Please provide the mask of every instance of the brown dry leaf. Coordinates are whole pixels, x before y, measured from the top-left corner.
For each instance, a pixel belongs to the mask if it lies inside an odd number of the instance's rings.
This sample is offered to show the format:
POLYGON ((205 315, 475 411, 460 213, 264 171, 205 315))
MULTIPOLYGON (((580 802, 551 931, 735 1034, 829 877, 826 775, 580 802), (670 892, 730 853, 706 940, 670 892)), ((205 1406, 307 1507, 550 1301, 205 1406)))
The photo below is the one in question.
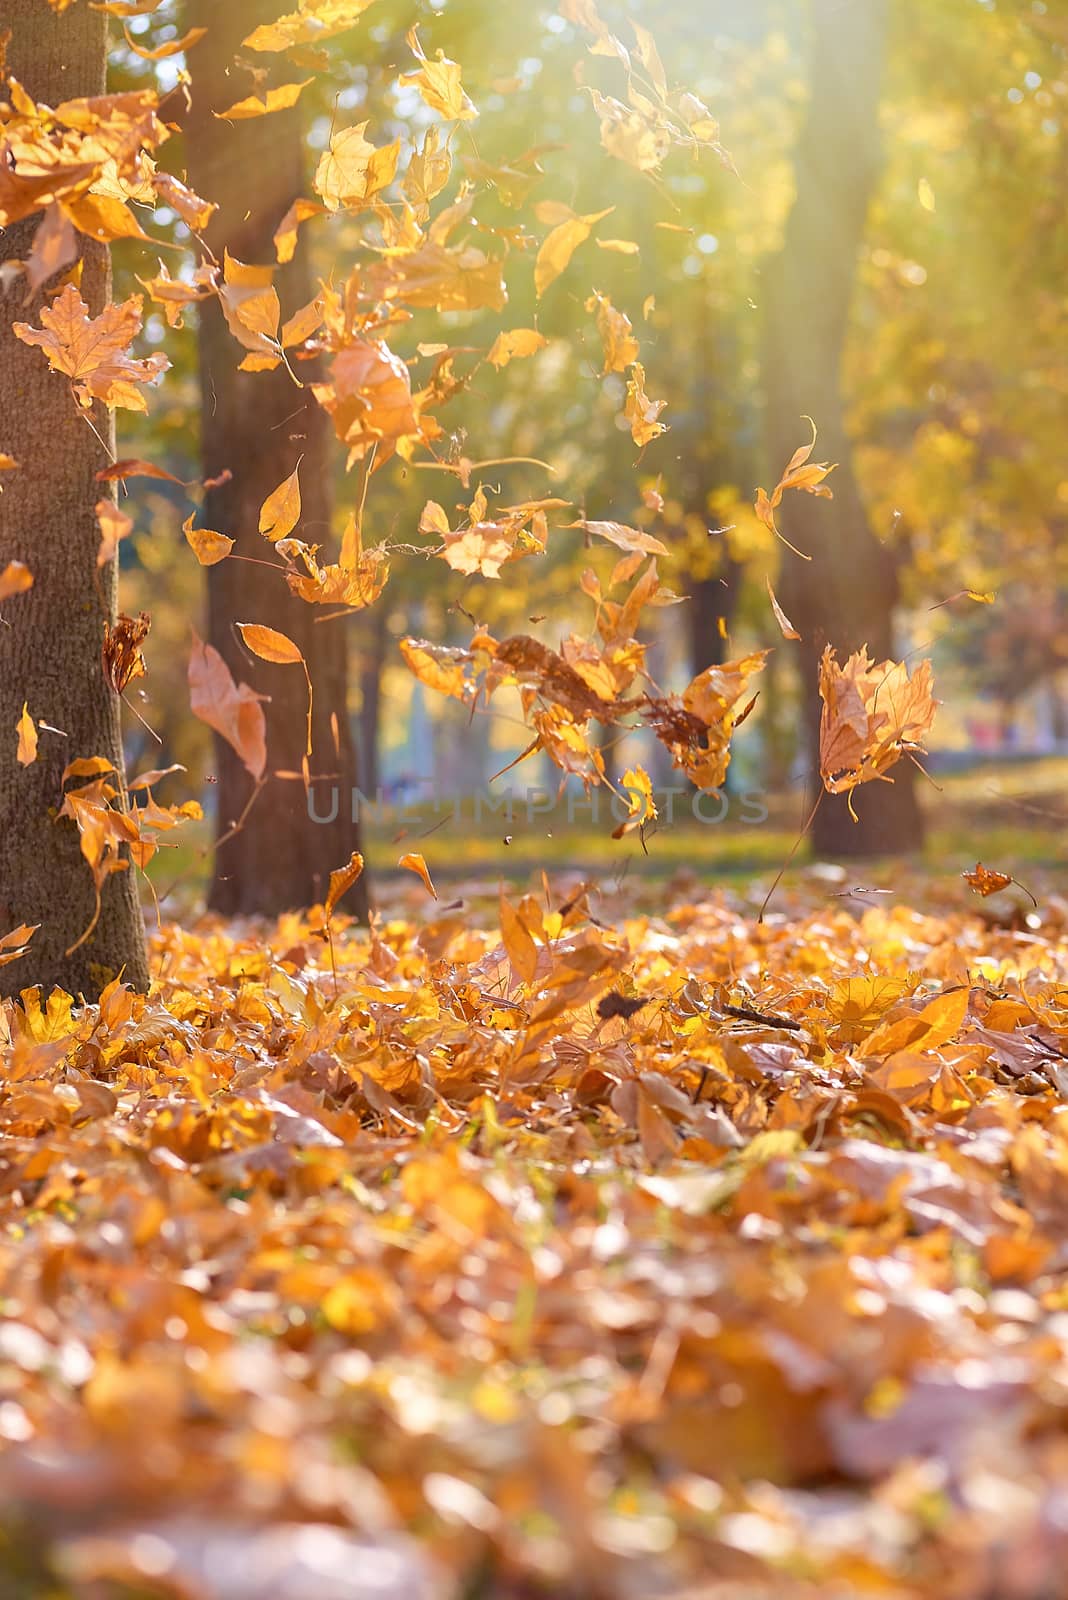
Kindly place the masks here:
POLYGON ((820 731, 820 770, 824 788, 831 793, 847 793, 860 784, 882 777, 905 754, 924 751, 923 739, 933 722, 938 702, 933 699, 931 662, 921 661, 910 676, 904 663, 885 662, 875 665, 864 649, 851 655, 841 667, 832 647, 826 646, 820 664, 819 691, 823 704, 820 731))
POLYGON ((38 738, 37 726, 29 714, 27 703, 24 702, 21 714, 16 725, 17 737, 17 750, 16 759, 20 765, 28 766, 37 760, 38 738))
POLYGON ((29 925, 23 924, 0 937, 0 966, 16 961, 25 955, 33 935, 41 924, 29 925))
POLYGON ((807 560, 812 558, 798 549, 785 538, 777 526, 775 514, 787 489, 794 489, 825 498, 833 498, 833 491, 823 482, 836 467, 831 463, 810 463, 810 458, 817 439, 816 424, 808 417, 812 431, 812 441, 806 446, 802 446, 795 452, 770 497, 759 487, 754 509, 757 516, 772 533, 794 553, 807 560))
POLYGON ((101 656, 105 680, 116 694, 122 695, 131 682, 145 675, 147 670, 142 647, 151 626, 150 616, 142 611, 136 619, 121 612, 114 627, 105 622, 101 656))
POLYGON ((344 867, 331 871, 328 892, 324 902, 327 920, 331 918, 338 902, 358 880, 362 875, 364 868, 364 857, 358 852, 353 852, 348 863, 344 867))
POLYGON ((213 530, 205 528, 193 528, 194 514, 191 513, 183 524, 183 534, 201 566, 210 567, 225 559, 233 549, 235 541, 231 538, 213 530))
POLYGON ((99 317, 89 318, 88 309, 77 289, 69 283, 40 314, 41 329, 20 322, 12 325, 12 331, 22 342, 42 347, 53 370, 70 378, 77 403, 87 410, 95 397, 111 408, 122 407, 143 413, 148 408, 140 385, 156 382, 170 364, 166 357, 158 353, 142 360, 130 358, 125 350, 141 328, 141 296, 131 295, 121 306, 109 303, 99 317))
POLYGON ((419 876, 428 891, 434 899, 438 899, 437 892, 431 879, 428 867, 422 855, 418 853, 406 853, 399 858, 397 864, 398 868, 410 871, 419 876))
POLYGON ((262 778, 266 765, 266 724, 261 702, 268 697, 258 694, 245 683, 237 685, 219 652, 202 641, 194 630, 188 672, 191 708, 194 715, 211 727, 231 745, 255 780, 262 778))
POLYGON ((984 897, 1007 888, 1014 880, 1012 875, 984 866, 982 862, 977 862, 975 868, 960 874, 973 890, 984 897))

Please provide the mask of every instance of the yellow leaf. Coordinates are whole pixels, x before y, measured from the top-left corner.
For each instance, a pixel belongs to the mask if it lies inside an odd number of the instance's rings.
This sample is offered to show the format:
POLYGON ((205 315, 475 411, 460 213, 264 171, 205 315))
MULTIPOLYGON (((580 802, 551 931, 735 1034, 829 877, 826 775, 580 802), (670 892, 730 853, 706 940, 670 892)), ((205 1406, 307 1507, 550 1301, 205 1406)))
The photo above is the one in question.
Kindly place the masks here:
POLYGON ((144 46, 131 36, 128 29, 124 27, 126 43, 130 50, 144 60, 155 62, 189 50, 205 36, 208 31, 205 27, 193 27, 180 37, 168 40, 153 48, 144 46))
POLYGON ((645 374, 643 365, 635 360, 631 370, 631 375, 627 382, 627 397, 623 413, 629 423, 632 437, 639 447, 643 448, 654 439, 669 430, 658 418, 668 402, 651 400, 645 392, 645 374))
POLYGON ((529 357, 547 346, 547 340, 535 330, 523 328, 499 332, 485 359, 499 371, 514 359, 529 357))
POLYGON ((138 385, 155 382, 171 363, 160 353, 139 361, 131 358, 124 351, 141 329, 141 296, 132 294, 122 305, 107 304, 99 317, 89 318, 88 308, 74 285, 67 283, 54 301, 40 311, 41 329, 24 323, 13 323, 12 332, 24 343, 42 347, 53 370, 70 378, 77 403, 87 410, 97 398, 110 407, 146 411, 146 401, 138 385))
POLYGON ((191 514, 183 524, 183 532, 199 563, 205 567, 213 566, 227 557, 233 548, 235 540, 210 529, 193 527, 194 514, 191 514))
POLYGON ((436 60, 430 61, 426 56, 419 41, 417 30, 413 27, 406 36, 409 46, 421 65, 418 70, 400 76, 399 83, 416 87, 426 104, 449 120, 462 121, 477 117, 478 111, 461 87, 461 67, 438 50, 436 60))
POLYGON ((552 229, 540 247, 535 262, 535 290, 539 298, 567 267, 575 251, 589 236, 594 226, 613 211, 613 206, 602 211, 582 216, 570 213, 552 229))
POLYGON ((316 44, 354 26, 363 13, 373 4, 375 0, 302 0, 298 10, 281 16, 275 22, 259 26, 243 41, 246 48, 262 52, 276 53, 303 44, 316 44))
POLYGON ((12 596, 26 591, 33 587, 34 579, 30 569, 21 561, 11 560, 0 573, 0 602, 12 596))
POLYGON ((259 658, 275 664, 301 664, 304 660, 302 653, 293 641, 279 631, 264 625, 244 623, 235 623, 246 646, 259 658))
POLYGON ((21 715, 16 725, 18 738, 16 759, 20 765, 27 766, 35 762, 37 756, 38 740, 37 727, 28 712, 27 702, 24 702, 21 715))
POLYGON ((325 215, 325 208, 316 202, 303 198, 298 198, 291 205, 273 235, 277 260, 281 265, 291 261, 295 253, 299 228, 302 223, 317 215, 325 215))
POLYGON ((301 501, 298 477, 299 465, 264 501, 259 514, 259 532, 273 544, 288 536, 297 524, 301 514, 301 501))
POLYGON ((240 120, 262 116, 293 107, 297 102, 304 88, 314 80, 308 79, 268 89, 264 96, 252 95, 234 103, 224 110, 212 113, 217 119, 240 120))
POLYGON ((774 593, 770 580, 766 577, 765 582, 773 611, 784 638, 791 640, 800 640, 801 636, 786 616, 781 607, 774 593))
POLYGON ((436 899, 438 898, 437 892, 434 886, 426 863, 422 855, 418 853, 406 853, 399 859, 397 864, 399 868, 411 871, 419 876, 430 894, 436 899))
POLYGON ((353 852, 348 863, 342 868, 333 870, 330 875, 328 891, 325 902, 325 909, 327 920, 331 917, 338 902, 359 879, 364 869, 364 857, 358 852, 353 852))
POLYGON ((502 891, 500 898, 500 923, 502 940, 511 965, 525 984, 533 983, 537 967, 538 951, 534 939, 517 911, 505 897, 502 891))
POLYGON ((367 121, 332 136, 328 148, 320 158, 312 184, 330 212, 364 205, 390 184, 394 178, 400 151, 399 140, 378 149, 364 137, 367 121))

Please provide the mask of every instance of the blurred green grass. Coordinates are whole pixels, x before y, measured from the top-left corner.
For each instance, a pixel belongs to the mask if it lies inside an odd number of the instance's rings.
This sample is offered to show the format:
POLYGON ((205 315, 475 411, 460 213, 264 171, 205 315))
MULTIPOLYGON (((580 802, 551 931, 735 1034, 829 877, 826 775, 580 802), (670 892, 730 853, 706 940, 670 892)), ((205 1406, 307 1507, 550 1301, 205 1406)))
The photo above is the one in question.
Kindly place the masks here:
MULTIPOLYGON (((737 802, 725 822, 700 824, 681 803, 676 822, 647 828, 644 843, 637 832, 613 840, 613 821, 605 807, 597 822, 562 805, 530 817, 518 802, 509 821, 503 815, 474 816, 471 804, 435 815, 432 808, 384 808, 365 815, 363 845, 372 879, 381 882, 400 877, 395 862, 407 850, 423 853, 437 881, 480 878, 523 884, 540 871, 569 871, 610 883, 633 878, 666 878, 688 869, 711 881, 773 876, 796 843, 803 815, 802 795, 797 792, 768 796, 768 820, 751 824, 737 820, 737 802)), ((979 860, 1025 879, 1028 870, 1048 877, 1064 865, 1068 759, 1047 759, 981 767, 920 784, 928 831, 923 852, 912 859, 911 868, 938 878, 952 878, 979 860)), ((189 831, 177 847, 160 850, 148 873, 169 914, 195 906, 205 894, 210 870, 210 826, 206 822, 189 831)), ((893 882, 897 865, 889 861, 848 868, 859 880, 877 887, 893 882)), ((800 870, 809 858, 803 843, 791 866, 800 870)))

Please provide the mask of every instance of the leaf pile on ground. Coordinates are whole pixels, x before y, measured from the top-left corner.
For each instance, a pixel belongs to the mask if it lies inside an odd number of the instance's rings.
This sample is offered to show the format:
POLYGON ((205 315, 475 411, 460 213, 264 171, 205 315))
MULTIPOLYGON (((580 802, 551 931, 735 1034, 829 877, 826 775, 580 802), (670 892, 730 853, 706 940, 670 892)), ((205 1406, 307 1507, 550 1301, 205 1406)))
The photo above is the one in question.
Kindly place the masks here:
POLYGON ((662 896, 658 913, 579 888, 439 907, 416 884, 364 930, 319 908, 266 928, 207 920, 157 931, 148 999, 112 984, 97 1007, 28 992, 0 1012, 0 1411, 3 1562, 19 1596, 179 1596, 221 1600, 422 1600, 422 1596, 980 1596, 1025 1600, 1060 1592, 1068 1535, 1068 904, 1003 918, 796 892, 764 924, 727 897, 662 896))

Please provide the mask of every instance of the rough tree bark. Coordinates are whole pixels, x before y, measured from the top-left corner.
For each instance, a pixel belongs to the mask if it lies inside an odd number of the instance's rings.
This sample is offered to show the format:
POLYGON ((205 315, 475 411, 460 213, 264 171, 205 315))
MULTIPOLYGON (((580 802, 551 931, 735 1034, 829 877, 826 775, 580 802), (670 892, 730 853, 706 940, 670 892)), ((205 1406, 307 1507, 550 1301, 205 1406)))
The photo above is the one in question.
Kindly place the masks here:
MULTIPOLYGON (((813 774, 818 766, 818 661, 826 642, 837 647, 840 659, 866 643, 876 661, 893 654, 892 619, 900 588, 892 552, 873 534, 853 467, 841 385, 841 369, 860 245, 880 162, 878 112, 889 0, 842 5, 841 0, 813 0, 811 100, 796 154, 796 198, 787 223, 782 251, 768 271, 765 293, 765 355, 770 463, 778 471, 808 434, 803 415, 814 417, 819 430, 818 457, 839 463, 830 483, 834 500, 790 493, 782 513, 791 541, 813 557, 808 563, 785 551, 778 593, 787 613, 804 638, 798 647, 806 700, 806 749, 813 774)), ((813 829, 813 846, 823 856, 856 857, 903 853, 921 846, 923 830, 913 767, 905 761, 896 768, 893 784, 872 782, 854 796, 859 823, 850 819, 844 797, 823 796, 813 829)))
MULTIPOLYGON (((322 613, 289 593, 281 573, 230 559, 208 573, 208 636, 235 675, 271 698, 267 707, 268 771, 300 772, 305 740, 306 686, 300 670, 261 663, 243 648, 232 624, 251 620, 281 630, 297 643, 306 659, 315 689, 311 806, 300 781, 271 778, 240 831, 217 850, 209 904, 221 913, 275 913, 321 900, 331 870, 345 863, 360 841, 350 802, 358 768, 347 712, 347 623, 315 621, 322 613), (331 822, 315 822, 309 814, 330 818, 337 789, 337 814, 331 822), (337 748, 330 715, 336 715, 337 748)), ((311 543, 328 543, 331 530, 331 438, 329 422, 307 389, 297 388, 283 367, 271 373, 239 373, 241 354, 215 300, 200 306, 199 331, 203 467, 209 479, 231 469, 232 479, 208 492, 203 522, 237 540, 234 553, 263 560, 272 554, 258 532, 259 507, 301 459, 302 533, 311 543)), ((220 206, 204 237, 221 264, 225 249, 242 262, 263 265, 276 259, 271 236, 293 200, 305 192, 305 163, 298 111, 230 123, 211 115, 251 90, 252 80, 232 66, 243 39, 254 27, 279 15, 276 0, 186 0, 187 23, 210 28, 210 42, 193 62, 193 106, 185 128, 190 180, 197 191, 220 206)), ((217 839, 229 831, 250 798, 250 776, 229 746, 216 738, 218 784, 217 839)), ((315 290, 304 244, 277 278, 286 315, 307 302, 315 290)), ((367 897, 361 882, 346 902, 346 908, 364 915, 367 897)), ((312 376, 309 364, 300 364, 301 377, 312 376)))
MULTIPOLYGON (((96 434, 78 410, 65 380, 51 372, 40 350, 21 343, 11 332, 14 321, 38 322, 49 284, 27 301, 20 274, 0 279, 0 446, 21 464, 5 476, 0 501, 0 571, 13 559, 23 560, 35 576, 34 588, 4 603, 0 635, 0 932, 22 923, 41 924, 25 957, 0 968, 0 995, 36 984, 46 991, 57 985, 91 1000, 121 970, 126 981, 143 990, 149 984, 143 924, 133 869, 113 874, 104 885, 101 915, 91 938, 66 956, 92 919, 96 897, 73 822, 57 820, 64 766, 75 757, 104 756, 122 770, 120 702, 102 677, 101 651, 104 623, 116 619, 117 561, 97 570, 100 531, 93 506, 108 493, 93 477, 113 456, 114 421, 101 405, 91 415, 96 434), (36 763, 17 765, 15 725, 25 700, 33 717, 42 718, 67 736, 42 733, 36 763)), ((11 31, 7 67, 36 99, 49 103, 105 91, 107 17, 84 6, 59 16, 38 0, 5 0, 2 21, 11 31)), ((81 293, 95 316, 111 296, 110 262, 107 247, 80 237, 83 254, 81 293)), ((0 257, 15 261, 28 256, 39 216, 0 229, 0 257)))

